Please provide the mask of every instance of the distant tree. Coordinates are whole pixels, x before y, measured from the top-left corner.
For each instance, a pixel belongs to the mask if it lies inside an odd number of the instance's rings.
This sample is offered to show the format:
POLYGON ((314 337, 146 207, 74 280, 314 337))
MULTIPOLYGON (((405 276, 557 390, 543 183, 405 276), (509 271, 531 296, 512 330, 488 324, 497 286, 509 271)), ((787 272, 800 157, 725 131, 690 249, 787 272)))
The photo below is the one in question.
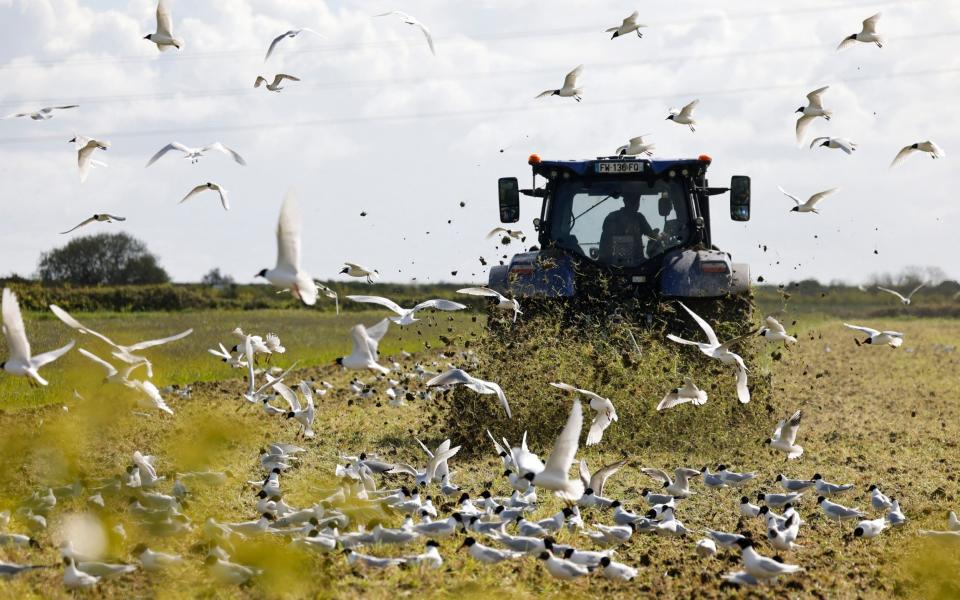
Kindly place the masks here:
POLYGON ((78 285, 109 285, 166 283, 171 279, 158 262, 157 257, 150 253, 144 243, 125 233, 102 234, 74 238, 64 246, 42 254, 39 261, 38 272, 39 279, 46 283, 70 283, 78 285))
POLYGON ((219 268, 214 268, 202 277, 201 284, 217 287, 233 286, 235 282, 232 276, 222 274, 219 268))
POLYGON ((886 273, 872 275, 869 282, 871 286, 897 287, 912 288, 924 282, 929 286, 934 287, 948 279, 947 275, 941 268, 934 266, 928 266, 924 267, 916 266, 906 266, 897 275, 886 273))

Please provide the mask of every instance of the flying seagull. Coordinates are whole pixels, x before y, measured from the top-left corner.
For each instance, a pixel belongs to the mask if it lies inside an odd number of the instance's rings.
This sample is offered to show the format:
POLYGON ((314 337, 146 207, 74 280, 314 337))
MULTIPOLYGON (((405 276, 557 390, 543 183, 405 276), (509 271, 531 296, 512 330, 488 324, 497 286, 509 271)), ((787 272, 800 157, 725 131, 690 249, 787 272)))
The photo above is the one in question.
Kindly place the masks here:
POLYGON ((580 64, 565 76, 563 87, 556 89, 545 90, 534 98, 541 98, 555 95, 562 97, 573 97, 577 102, 581 101, 582 88, 578 87, 578 79, 582 73, 584 65, 580 64))
POLYGON ((2 313, 3 333, 5 337, 9 355, 6 361, 0 363, 0 368, 11 375, 27 376, 40 385, 46 386, 48 382, 40 376, 38 370, 45 365, 51 363, 70 350, 75 345, 75 340, 58 349, 34 356, 31 355, 31 347, 26 335, 25 328, 16 295, 9 288, 4 288, 2 294, 2 313))
POLYGON ((583 482, 578 478, 570 480, 569 472, 576 454, 583 421, 582 407, 579 399, 575 399, 572 405, 568 419, 563 429, 555 441, 551 452, 543 470, 537 473, 529 472, 524 475, 525 479, 540 488, 555 491, 556 495, 567 500, 576 501, 582 496, 585 488, 583 482))
POLYGON ((200 193, 207 190, 214 190, 219 194, 220 200, 224 210, 230 210, 227 191, 218 184, 210 182, 199 185, 192 189, 180 202, 181 204, 200 193))
POLYGON ((807 201, 801 202, 799 198, 785 191, 782 187, 778 186, 778 188, 782 193, 795 202, 795 207, 792 208, 790 212, 795 212, 806 213, 811 212, 819 215, 816 205, 825 197, 839 190, 839 188, 833 188, 813 194, 807 201))
POLYGON ((694 126, 698 123, 693 117, 692 114, 699 102, 698 98, 685 105, 682 109, 670 108, 669 115, 665 120, 671 120, 678 124, 687 125, 692 132, 696 131, 694 126))
POLYGON ((306 305, 311 306, 316 303, 318 291, 312 277, 300 267, 300 249, 301 240, 299 216, 296 202, 292 193, 288 193, 283 201, 276 231, 277 245, 277 265, 271 269, 263 269, 255 275, 265 278, 273 285, 279 288, 288 290, 306 305))
POLYGON ((844 323, 845 327, 859 331, 867 335, 869 337, 862 342, 855 340, 857 344, 880 345, 886 344, 893 348, 896 348, 902 345, 904 333, 895 331, 880 331, 867 327, 848 324, 844 323))
POLYGON ((351 336, 353 345, 351 355, 337 358, 335 363, 348 369, 360 370, 365 369, 375 370, 384 374, 389 373, 391 369, 378 364, 378 344, 388 330, 390 321, 385 319, 368 329, 360 323, 351 328, 351 336))
POLYGON ((858 144, 846 138, 818 137, 813 139, 810 145, 811 150, 815 146, 825 147, 833 149, 840 149, 849 155, 857 149, 858 144))
POLYGON ((402 325, 411 324, 419 320, 415 316, 418 311, 423 309, 430 308, 437 310, 448 311, 455 311, 467 308, 465 305, 448 300, 438 299, 427 300, 418 304, 410 309, 404 309, 396 303, 389 299, 377 296, 357 295, 350 295, 345 298, 356 302, 376 304, 383 306, 394 312, 397 316, 389 317, 395 324, 402 325))
POLYGON ((519 302, 515 299, 508 298, 496 291, 486 287, 472 287, 457 290, 457 293, 476 296, 483 296, 495 298, 497 301, 496 308, 503 310, 511 310, 514 312, 512 321, 516 322, 517 316, 523 312, 520 309, 519 302))
POLYGON ((650 134, 645 134, 640 136, 635 137, 628 140, 628 144, 621 146, 616 150, 616 154, 620 156, 628 155, 629 156, 636 156, 641 155, 652 156, 655 144, 645 142, 644 137, 650 134))
POLYGON ((93 159, 93 153, 98 149, 106 151, 109 146, 109 142, 98 140, 84 136, 78 135, 68 141, 74 144, 78 154, 78 165, 81 183, 87 179, 91 168, 95 164, 107 166, 93 159))
POLYGON ((479 394, 496 394, 508 417, 512 419, 512 415, 508 400, 502 389, 497 383, 476 378, 461 369, 454 368, 434 377, 427 382, 427 387, 442 386, 462 385, 479 394))
POLYGON ((406 13, 399 11, 393 11, 376 15, 376 17, 397 16, 406 24, 417 27, 421 30, 425 37, 429 46, 431 53, 435 55, 434 43, 430 31, 424 24, 414 17, 406 13))
POLYGON ((913 295, 922 288, 926 286, 926 282, 922 282, 921 284, 917 286, 905 297, 898 292, 894 290, 879 286, 877 286, 877 289, 888 293, 893 295, 898 298, 903 305, 906 306, 910 305, 913 295))
POLYGON ((184 42, 180 39, 173 36, 172 29, 172 21, 170 12, 166 0, 159 0, 156 12, 156 32, 147 35, 143 38, 152 42, 156 45, 159 51, 163 52, 167 51, 170 47, 175 47, 180 50, 184 42))
POLYGON ((824 86, 813 91, 807 94, 808 105, 799 107, 795 112, 802 113, 796 123, 796 136, 798 144, 802 142, 806 129, 813 120, 818 117, 822 117, 826 120, 830 120, 832 115, 832 111, 824 109, 822 103, 822 95, 830 86, 824 86))
POLYGON ((284 88, 280 85, 284 80, 297 81, 301 81, 300 78, 290 75, 282 73, 278 73, 274 77, 273 81, 269 84, 267 79, 263 76, 258 76, 255 81, 254 87, 258 89, 261 85, 266 84, 266 89, 273 92, 278 92, 284 88))
POLYGON ((630 15, 622 20, 622 24, 616 27, 608 28, 605 32, 613 34, 611 39, 614 39, 620 36, 626 35, 632 32, 636 32, 637 36, 642 38, 643 34, 638 30, 647 26, 636 22, 639 16, 639 11, 635 11, 630 15))
POLYGON ((869 17, 862 22, 862 28, 860 32, 851 35, 843 39, 837 48, 838 51, 845 49, 853 45, 857 42, 868 43, 873 43, 882 48, 884 37, 876 32, 876 27, 877 23, 881 17, 882 13, 878 13, 869 17))
POLYGON ((80 106, 78 105, 65 105, 61 106, 45 107, 33 112, 27 112, 13 113, 2 117, 2 119, 26 117, 36 121, 53 119, 53 111, 77 108, 80 106))
POLYGON ((308 28, 303 28, 299 29, 290 30, 281 34, 272 40, 264 59, 264 62, 269 59, 275 48, 281 41, 287 38, 294 38, 303 32, 307 32, 323 38, 324 36, 318 32, 308 28))
POLYGON ((104 213, 99 214, 95 214, 91 217, 83 221, 74 227, 66 231, 59 233, 62 235, 70 233, 75 230, 93 222, 104 222, 111 223, 115 221, 125 221, 127 218, 104 213))
POLYGON ((795 443, 802 416, 802 411, 798 410, 791 416, 789 420, 780 420, 774 432, 772 437, 765 442, 773 448, 786 454, 788 460, 800 457, 804 452, 803 448, 795 443))
POLYGON ((214 150, 230 156, 239 164, 246 165, 246 161, 235 151, 219 142, 215 142, 199 148, 194 148, 188 147, 178 142, 172 142, 163 147, 154 155, 151 158, 146 165, 147 168, 171 150, 177 150, 183 153, 185 158, 190 159, 191 163, 195 163, 208 152, 214 150))
POLYGON ((683 386, 676 388, 664 396, 656 408, 657 411, 668 409, 689 402, 695 406, 699 406, 705 404, 708 397, 706 391, 698 388, 690 377, 685 377, 683 386))
POLYGON ((372 284, 375 279, 379 276, 379 271, 376 269, 371 269, 355 263, 345 262, 344 267, 338 274, 346 274, 349 276, 359 278, 366 278, 367 284, 372 284))
POLYGON ((945 157, 945 153, 937 144, 929 140, 908 145, 901 149, 895 157, 890 166, 892 168, 898 165, 907 157, 916 152, 925 152, 929 154, 932 159, 937 159, 945 157))
POLYGON ((559 389, 584 396, 590 400, 590 408, 594 410, 596 414, 591 424, 586 441, 586 445, 594 445, 600 442, 604 431, 609 427, 611 423, 617 421, 618 417, 613 403, 608 399, 600 396, 595 393, 588 390, 577 388, 571 385, 560 382, 551 382, 550 385, 559 389))

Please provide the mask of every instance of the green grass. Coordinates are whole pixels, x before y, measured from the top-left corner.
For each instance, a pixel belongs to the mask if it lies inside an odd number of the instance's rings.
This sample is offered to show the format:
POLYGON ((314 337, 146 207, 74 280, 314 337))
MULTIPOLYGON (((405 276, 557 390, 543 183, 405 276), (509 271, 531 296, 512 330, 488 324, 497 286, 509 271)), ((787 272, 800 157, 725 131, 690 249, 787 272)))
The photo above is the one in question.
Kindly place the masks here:
MULTIPOLYGON (((824 522, 809 496, 800 503, 802 549, 782 555, 807 571, 751 593, 755 597, 956 598, 960 560, 957 546, 926 542, 915 535, 919 528, 944 529, 946 511, 960 508, 957 466, 960 419, 958 354, 943 348, 960 340, 960 320, 906 318, 865 319, 863 324, 906 331, 903 349, 857 347, 838 319, 813 310, 782 318, 801 342, 774 361, 771 348, 757 347, 752 367, 769 378, 771 400, 740 407, 721 377, 705 407, 682 406, 660 416, 650 411, 669 386, 692 368, 697 377, 712 369, 689 348, 663 355, 652 336, 639 338, 645 357, 624 363, 621 333, 608 327, 590 348, 573 336, 550 334, 533 364, 542 374, 514 362, 499 364, 507 393, 520 406, 536 397, 546 422, 567 409, 569 398, 540 388, 545 380, 560 379, 605 392, 623 409, 606 442, 580 453, 594 467, 620 458, 632 432, 649 443, 632 446, 629 465, 609 481, 608 493, 640 511, 639 492, 653 483, 638 467, 712 466, 721 461, 739 469, 760 471, 759 482, 744 489, 751 494, 770 488, 777 472, 800 478, 820 472, 829 480, 857 484, 841 503, 869 507, 868 484, 875 483, 899 499, 911 523, 872 540, 852 539, 853 525, 824 522), (762 444, 778 419, 799 408, 805 411, 798 441, 807 451, 801 459, 786 463, 762 444), (568 352, 589 352, 585 357, 613 366, 576 371, 568 352), (641 387, 617 385, 622 378, 650 383, 641 387)), ((191 399, 170 401, 177 415, 136 416, 128 409, 123 391, 102 386, 76 353, 44 370, 53 385, 37 392, 20 378, 0 378, 0 407, 22 409, 0 415, 0 508, 11 507, 36 487, 121 473, 134 449, 155 455, 163 472, 209 468, 229 473, 223 488, 197 487, 186 512, 198 530, 208 515, 223 521, 252 519, 255 499, 245 480, 257 478, 256 451, 264 442, 294 440, 293 424, 239 404, 242 376, 206 355, 205 348, 220 339, 226 343, 234 326, 258 333, 275 330, 289 347, 281 366, 299 358, 305 369, 296 376, 328 379, 342 388, 354 374, 337 372, 330 361, 350 348, 347 333, 355 318, 287 311, 264 313, 188 313, 173 315, 80 315, 80 320, 124 341, 195 327, 195 335, 150 357, 155 359, 158 383, 201 381, 191 399), (87 397, 83 402, 72 399, 74 384, 87 397)), ((138 574, 99 585, 95 594, 108 598, 155 597, 452 597, 739 597, 741 592, 721 589, 719 575, 737 568, 737 558, 723 551, 718 559, 698 559, 693 551, 694 540, 637 536, 618 550, 618 559, 641 569, 639 579, 628 584, 593 578, 564 583, 551 579, 532 558, 493 567, 478 565, 457 549, 460 538, 441 542, 446 567, 436 572, 415 569, 368 572, 351 570, 341 555, 296 554, 278 539, 241 545, 237 559, 268 568, 268 576, 243 589, 212 583, 203 572, 199 530, 182 537, 158 538, 136 528, 125 514, 126 494, 119 494, 97 515, 104 523, 124 522, 129 539, 112 541, 109 554, 124 561, 137 541, 148 541, 154 549, 184 553, 188 565, 161 576, 138 574)), ((389 460, 423 462, 413 436, 433 445, 449 435, 456 443, 475 434, 459 429, 451 415, 462 408, 443 398, 392 408, 381 398, 361 400, 342 390, 327 395, 318 403, 317 438, 309 442, 303 466, 281 479, 289 503, 300 506, 316 501, 330 484, 337 451, 376 450, 389 460)), ((763 536, 758 522, 738 522, 736 490, 711 491, 697 484, 698 494, 682 504, 677 516, 692 528, 742 529, 763 536)), ((440 335, 461 335, 458 346, 481 326, 462 314, 450 323, 444 313, 433 326, 405 330, 402 343, 393 328, 382 346, 388 354, 419 349, 418 360, 446 363, 437 353, 440 335)), ((507 491, 493 449, 484 444, 450 461, 458 483, 476 493, 491 483, 495 492, 507 491)), ((0 548, 1 560, 55 564, 55 544, 66 513, 87 511, 82 498, 57 506, 39 552, 0 548)), ((2 597, 67 597, 55 567, 0 583, 2 597)), ((70 332, 57 321, 27 315, 27 330, 39 351, 63 342, 70 332)), ((530 412, 523 416, 533 450, 546 455, 556 430, 530 412)), ((371 550, 380 555, 419 552, 418 546, 371 550)), ((552 514, 560 504, 543 493, 544 507, 536 516, 552 514)), ((483 397, 492 425, 500 418, 494 399, 483 397)), ((609 516, 585 511, 585 521, 609 521, 609 516)), ((565 533, 559 539, 589 547, 585 540, 565 533)), ((380 315, 360 315, 368 325, 380 315)), ((389 478, 387 486, 406 480, 389 478)))

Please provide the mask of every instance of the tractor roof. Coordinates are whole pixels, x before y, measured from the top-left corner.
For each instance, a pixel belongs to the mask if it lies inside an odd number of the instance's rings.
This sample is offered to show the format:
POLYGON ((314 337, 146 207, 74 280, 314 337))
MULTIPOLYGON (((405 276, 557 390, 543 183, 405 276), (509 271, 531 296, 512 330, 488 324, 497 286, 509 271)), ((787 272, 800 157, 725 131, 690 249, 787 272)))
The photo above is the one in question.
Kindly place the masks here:
POLYGON ((565 169, 582 176, 597 173, 595 164, 607 162, 637 162, 645 164, 643 170, 659 174, 674 168, 692 167, 703 168, 709 165, 711 161, 710 157, 703 155, 697 158, 677 159, 666 159, 662 158, 646 159, 635 157, 622 157, 618 156, 606 157, 599 157, 595 159, 567 160, 542 160, 536 155, 531 155, 529 162, 537 174, 546 176, 550 170, 565 169))

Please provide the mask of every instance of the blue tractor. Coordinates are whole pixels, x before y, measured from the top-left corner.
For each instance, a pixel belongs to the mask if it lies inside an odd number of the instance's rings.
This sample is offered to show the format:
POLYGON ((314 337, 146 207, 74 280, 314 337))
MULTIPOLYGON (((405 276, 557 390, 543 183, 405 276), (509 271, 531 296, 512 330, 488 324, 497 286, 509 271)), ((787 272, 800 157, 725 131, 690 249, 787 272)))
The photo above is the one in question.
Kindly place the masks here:
POLYGON ((746 295, 751 285, 748 265, 733 262, 729 254, 719 249, 712 240, 710 196, 730 192, 730 219, 743 222, 750 219, 750 177, 733 175, 729 188, 710 188, 705 175, 712 159, 704 154, 694 159, 652 159, 624 156, 606 157, 584 160, 542 160, 534 153, 528 161, 533 171, 533 186, 521 190, 516 178, 499 179, 499 209, 501 223, 516 223, 520 218, 520 195, 541 199, 540 216, 533 220, 540 246, 513 256, 508 263, 490 269, 488 287, 515 298, 576 298, 600 277, 607 279, 606 289, 615 289, 622 293, 686 299, 704 299, 746 295))

